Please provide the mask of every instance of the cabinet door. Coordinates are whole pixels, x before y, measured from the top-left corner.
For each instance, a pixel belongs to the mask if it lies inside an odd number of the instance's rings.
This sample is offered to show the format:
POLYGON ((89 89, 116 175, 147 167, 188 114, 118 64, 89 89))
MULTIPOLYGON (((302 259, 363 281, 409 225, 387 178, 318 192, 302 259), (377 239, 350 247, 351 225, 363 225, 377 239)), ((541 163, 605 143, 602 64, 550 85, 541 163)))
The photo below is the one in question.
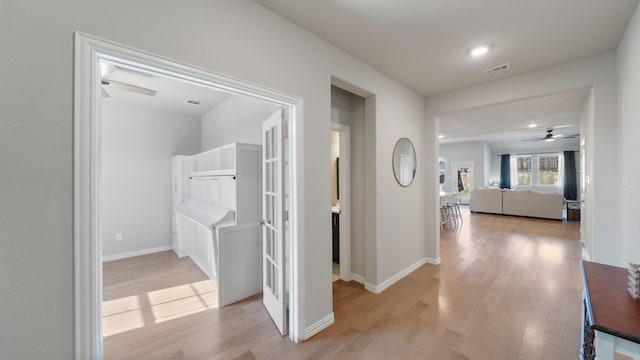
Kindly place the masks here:
POLYGON ((334 262, 339 264, 340 260, 340 245, 339 236, 340 232, 339 227, 339 214, 332 213, 332 247, 333 251, 332 252, 333 256, 332 257, 334 262))

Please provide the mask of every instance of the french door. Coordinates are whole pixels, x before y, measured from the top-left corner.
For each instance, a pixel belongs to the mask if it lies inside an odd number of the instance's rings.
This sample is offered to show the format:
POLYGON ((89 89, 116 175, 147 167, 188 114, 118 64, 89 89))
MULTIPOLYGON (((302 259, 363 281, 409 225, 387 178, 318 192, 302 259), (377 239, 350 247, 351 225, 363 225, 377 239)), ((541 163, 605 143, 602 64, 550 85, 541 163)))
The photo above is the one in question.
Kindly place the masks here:
POLYGON ((262 212, 263 266, 263 303, 281 334, 287 335, 286 306, 286 297, 284 292, 285 270, 284 222, 283 215, 284 204, 283 155, 284 144, 283 139, 283 111, 279 110, 263 123, 263 172, 262 176, 263 184, 262 212))

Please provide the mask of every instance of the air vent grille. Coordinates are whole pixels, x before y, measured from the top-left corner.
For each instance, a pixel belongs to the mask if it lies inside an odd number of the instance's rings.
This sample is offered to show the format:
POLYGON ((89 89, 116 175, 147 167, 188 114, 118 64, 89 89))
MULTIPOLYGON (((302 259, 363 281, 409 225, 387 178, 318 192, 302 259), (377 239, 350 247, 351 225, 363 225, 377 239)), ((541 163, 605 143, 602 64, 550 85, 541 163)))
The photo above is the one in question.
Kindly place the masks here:
POLYGON ((201 102, 196 100, 189 99, 185 101, 187 102, 186 103, 198 106, 201 105, 201 102))
POLYGON ((494 73, 504 71, 510 69, 510 65, 509 63, 506 63, 484 70, 485 75, 489 75, 494 73))

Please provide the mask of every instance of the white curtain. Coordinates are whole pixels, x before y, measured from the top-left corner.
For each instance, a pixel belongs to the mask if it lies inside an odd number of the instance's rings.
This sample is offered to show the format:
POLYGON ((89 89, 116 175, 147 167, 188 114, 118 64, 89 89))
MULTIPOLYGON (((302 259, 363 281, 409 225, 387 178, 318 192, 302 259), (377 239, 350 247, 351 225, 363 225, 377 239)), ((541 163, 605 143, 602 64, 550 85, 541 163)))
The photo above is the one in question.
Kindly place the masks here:
POLYGON ((510 158, 510 175, 511 189, 515 189, 514 190, 518 188, 517 177, 517 157, 511 153, 510 158))

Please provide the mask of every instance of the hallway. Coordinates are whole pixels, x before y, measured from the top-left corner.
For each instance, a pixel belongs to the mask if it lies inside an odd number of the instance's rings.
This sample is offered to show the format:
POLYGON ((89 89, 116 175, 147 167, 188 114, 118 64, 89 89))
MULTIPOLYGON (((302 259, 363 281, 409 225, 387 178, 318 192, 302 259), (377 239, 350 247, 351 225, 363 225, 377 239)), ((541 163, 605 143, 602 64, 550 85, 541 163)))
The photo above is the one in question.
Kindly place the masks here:
MULTIPOLYGON (((279 335, 263 307, 260 295, 220 309, 213 306, 172 318, 150 327, 152 338, 145 340, 140 329, 115 334, 106 339, 107 358, 236 359, 316 359, 339 358, 377 359, 577 359, 579 354, 582 286, 579 269, 581 254, 578 223, 484 214, 469 214, 468 207, 462 206, 464 221, 460 229, 443 231, 441 246, 442 265, 424 265, 379 295, 368 292, 358 283, 338 280, 333 283, 335 324, 303 343, 297 344, 279 335)), ((113 266, 105 266, 105 299, 127 297, 126 288, 138 290, 152 278, 154 288, 162 288, 161 279, 171 279, 149 257, 139 257, 141 263, 126 262, 129 269, 145 269, 139 285, 116 274, 122 271, 123 261, 118 272, 113 266)), ((156 258, 174 265, 183 278, 191 265, 168 252, 156 258)), ((205 277, 194 275, 186 281, 190 283, 205 277)))

